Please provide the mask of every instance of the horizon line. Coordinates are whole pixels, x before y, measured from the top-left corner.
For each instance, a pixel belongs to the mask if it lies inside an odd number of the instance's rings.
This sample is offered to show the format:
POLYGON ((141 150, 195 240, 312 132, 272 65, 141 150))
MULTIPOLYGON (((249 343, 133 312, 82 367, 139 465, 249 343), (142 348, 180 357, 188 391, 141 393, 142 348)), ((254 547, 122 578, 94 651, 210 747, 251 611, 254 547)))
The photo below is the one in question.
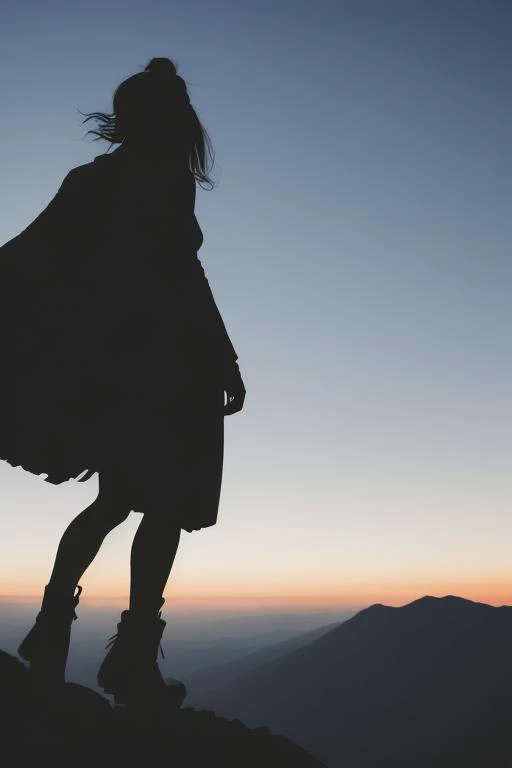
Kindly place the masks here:
MULTIPOLYGON (((495 602, 465 596, 451 592, 440 594, 424 593, 412 598, 404 597, 397 601, 396 598, 389 602, 377 600, 354 603, 350 602, 333 602, 332 599, 327 602, 323 600, 307 601, 296 596, 284 595, 247 595, 247 596, 219 594, 214 596, 192 596, 180 595, 166 596, 165 601, 166 610, 173 607, 199 608, 215 610, 232 609, 236 610, 264 608, 283 611, 300 609, 309 613, 320 613, 342 611, 359 612, 375 605, 383 605, 389 607, 402 607, 425 598, 443 599, 450 597, 497 607, 512 607, 509 603, 495 602)), ((92 603, 115 604, 129 602, 129 593, 101 595, 93 592, 80 598, 83 603, 92 603)), ((39 601, 43 598, 40 593, 0 593, 0 601, 12 603, 39 601)))

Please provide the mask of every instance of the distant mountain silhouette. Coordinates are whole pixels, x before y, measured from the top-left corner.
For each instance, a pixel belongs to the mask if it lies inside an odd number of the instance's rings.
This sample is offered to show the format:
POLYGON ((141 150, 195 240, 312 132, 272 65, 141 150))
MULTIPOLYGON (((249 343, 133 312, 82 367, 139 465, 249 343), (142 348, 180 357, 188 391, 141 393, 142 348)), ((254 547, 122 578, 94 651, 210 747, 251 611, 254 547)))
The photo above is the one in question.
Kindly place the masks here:
POLYGON ((498 608, 452 596, 437 598, 427 596, 399 608, 374 604, 311 643, 258 667, 205 697, 201 704, 227 717, 238 717, 251 728, 264 724, 289 737, 333 767, 346 766, 353 768, 431 768, 467 766, 512 768, 512 607, 504 606, 498 608))
POLYGON ((297 636, 251 652, 233 661, 208 666, 186 675, 187 701, 193 706, 211 691, 230 684, 253 670, 275 659, 310 643, 338 626, 341 622, 335 622, 304 632, 297 636))
POLYGON ((218 717, 212 711, 197 711, 191 708, 180 708, 162 718, 149 718, 144 722, 131 719, 113 710, 107 700, 90 689, 71 683, 66 684, 61 704, 51 706, 31 687, 29 671, 14 657, 0 650, 0 684, 1 688, 0 735, 1 756, 5 764, 24 766, 33 765, 74 766, 78 765, 105 766, 170 766, 196 768, 219 765, 228 768, 275 766, 286 768, 322 768, 323 764, 285 737, 272 734, 268 728, 250 729, 237 720, 231 721, 218 717))

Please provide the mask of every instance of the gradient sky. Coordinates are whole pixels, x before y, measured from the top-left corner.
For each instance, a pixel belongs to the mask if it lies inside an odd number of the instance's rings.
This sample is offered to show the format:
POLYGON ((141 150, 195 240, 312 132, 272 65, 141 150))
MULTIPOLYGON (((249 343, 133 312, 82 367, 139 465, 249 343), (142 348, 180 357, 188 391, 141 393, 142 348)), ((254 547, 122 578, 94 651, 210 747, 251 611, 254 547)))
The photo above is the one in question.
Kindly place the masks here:
MULTIPOLYGON (((216 148, 216 190, 198 191, 196 212, 206 240, 199 254, 238 354, 248 393, 244 411, 226 419, 225 470, 218 525, 184 536, 167 593, 178 601, 359 606, 374 602, 397 604, 424 594, 456 594, 497 604, 512 602, 511 291, 511 6, 497 0, 406 0, 211 2, 205 0, 66 3, 3 0, 0 33, 2 244, 22 230, 50 201, 68 170, 107 150, 108 143, 92 141, 78 111, 110 111, 114 87, 157 55, 174 58, 216 148)), ((0 594, 38 594, 46 582, 63 527, 97 494, 97 478, 55 486, 0 461, 0 594)), ((127 593, 129 545, 140 516, 133 514, 107 541, 82 583, 90 596, 121 595, 127 593)), ((95 359, 84 338, 84 366, 95 359)))

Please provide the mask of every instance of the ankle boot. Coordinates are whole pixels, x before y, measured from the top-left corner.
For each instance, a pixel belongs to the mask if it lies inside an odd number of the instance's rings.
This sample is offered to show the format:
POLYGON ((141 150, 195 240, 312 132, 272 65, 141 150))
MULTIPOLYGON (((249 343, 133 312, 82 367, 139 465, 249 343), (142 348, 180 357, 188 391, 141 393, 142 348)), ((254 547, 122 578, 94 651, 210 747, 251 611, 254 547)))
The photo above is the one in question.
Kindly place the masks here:
MULTIPOLYGON (((168 686, 160 672, 157 661, 158 648, 163 653, 160 642, 166 623, 161 617, 161 611, 150 617, 140 617, 126 609, 121 615, 121 620, 117 626, 118 631, 109 641, 106 647, 110 648, 98 671, 97 680, 99 686, 108 694, 112 694, 116 705, 150 705, 172 701, 173 706, 180 706, 186 694, 184 685, 178 681, 172 681, 173 685, 168 686)), ((161 605, 165 602, 162 598, 161 605)))
POLYGON ((52 683, 65 683, 65 670, 69 649, 72 622, 77 618, 75 611, 83 588, 78 584, 71 594, 62 592, 47 584, 45 588, 41 609, 36 618, 36 622, 21 643, 18 649, 18 654, 25 660, 30 662, 29 667, 32 676, 41 682, 52 683))

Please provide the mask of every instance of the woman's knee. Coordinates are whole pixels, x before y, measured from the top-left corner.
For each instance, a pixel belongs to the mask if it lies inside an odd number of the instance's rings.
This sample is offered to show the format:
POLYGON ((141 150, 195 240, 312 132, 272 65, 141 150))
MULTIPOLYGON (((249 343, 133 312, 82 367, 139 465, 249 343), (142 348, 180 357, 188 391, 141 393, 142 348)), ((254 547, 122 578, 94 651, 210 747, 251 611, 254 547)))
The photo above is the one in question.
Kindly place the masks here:
POLYGON ((113 504, 103 496, 98 495, 90 508, 86 511, 88 514, 89 524, 98 529, 102 530, 105 534, 126 520, 131 510, 125 505, 113 504))
POLYGON ((105 515, 107 525, 113 528, 122 523, 126 520, 129 515, 131 510, 129 509, 127 505, 122 505, 118 506, 115 506, 107 511, 105 515))

